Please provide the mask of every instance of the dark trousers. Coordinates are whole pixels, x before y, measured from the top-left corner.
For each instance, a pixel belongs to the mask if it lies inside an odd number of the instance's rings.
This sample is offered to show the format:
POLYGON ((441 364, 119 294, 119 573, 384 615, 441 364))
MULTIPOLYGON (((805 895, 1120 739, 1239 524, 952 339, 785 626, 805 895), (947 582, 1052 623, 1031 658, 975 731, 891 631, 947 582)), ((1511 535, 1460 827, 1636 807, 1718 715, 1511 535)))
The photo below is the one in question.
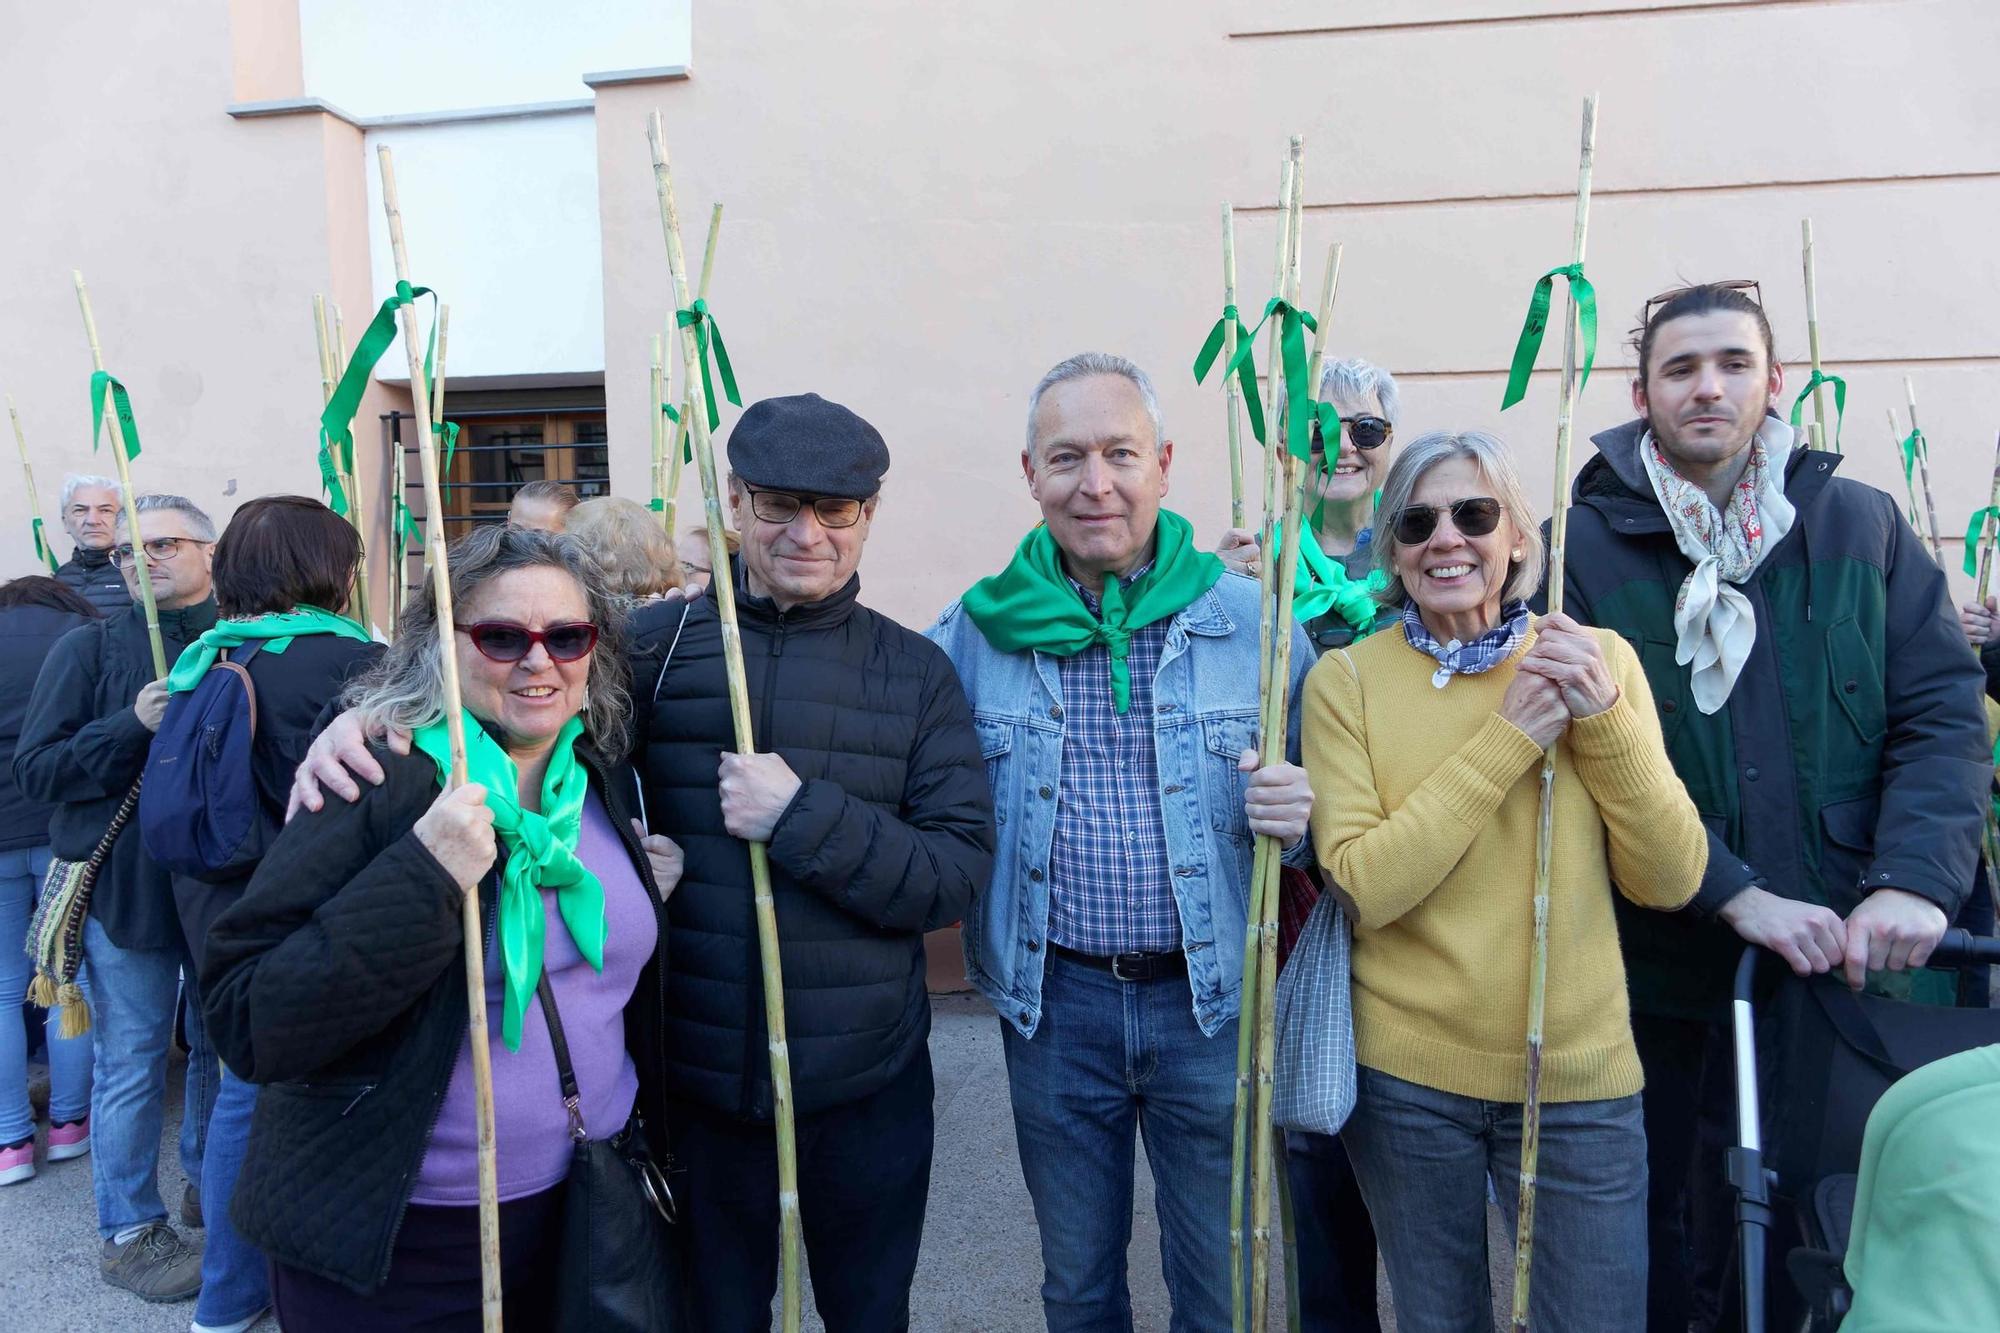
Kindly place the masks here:
MULTIPOLYGON (((889 1333, 909 1327, 909 1292, 914 1278, 927 1200, 934 1137, 932 1068, 926 1047, 885 1088, 857 1102, 796 1119, 796 1141, 801 1220, 814 1303, 829 1333, 889 1333)), ((779 1224, 775 1137, 771 1125, 748 1123, 683 1103, 673 1109, 675 1157, 686 1169, 679 1228, 685 1238, 694 1327, 706 1333, 761 1333, 771 1327, 771 1303, 777 1285, 779 1224)))
POLYGON ((1380 1333, 1376 1296, 1377 1254, 1373 1227, 1346 1151, 1339 1137, 1288 1130, 1285 1135, 1287 1173, 1291 1190, 1297 1250, 1301 1321, 1303 1333, 1380 1333))
MULTIPOLYGON (((271 1290, 276 1321, 288 1333, 476 1333, 482 1327, 478 1208, 469 1206, 431 1206, 410 1204, 395 1243, 388 1277, 381 1287, 365 1296, 315 1274, 274 1263, 270 1266, 271 1290)), ((554 1319, 554 1279, 559 1267, 564 1188, 560 1187, 499 1205, 504 1323, 510 1329, 548 1328, 554 1319)))

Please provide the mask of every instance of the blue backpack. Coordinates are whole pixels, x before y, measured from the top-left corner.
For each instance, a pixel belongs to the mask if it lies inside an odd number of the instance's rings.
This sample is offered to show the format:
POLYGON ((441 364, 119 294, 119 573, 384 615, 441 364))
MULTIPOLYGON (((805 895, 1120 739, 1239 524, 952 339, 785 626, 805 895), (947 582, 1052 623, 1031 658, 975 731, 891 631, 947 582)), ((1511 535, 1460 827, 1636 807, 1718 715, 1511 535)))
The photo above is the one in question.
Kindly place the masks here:
POLYGON ((262 810, 250 756, 256 728, 256 690, 244 665, 262 646, 253 642, 223 653, 193 690, 172 695, 151 746, 142 780, 139 807, 140 834, 149 857, 173 873, 200 878, 219 877, 254 867, 276 835, 277 827, 262 810))

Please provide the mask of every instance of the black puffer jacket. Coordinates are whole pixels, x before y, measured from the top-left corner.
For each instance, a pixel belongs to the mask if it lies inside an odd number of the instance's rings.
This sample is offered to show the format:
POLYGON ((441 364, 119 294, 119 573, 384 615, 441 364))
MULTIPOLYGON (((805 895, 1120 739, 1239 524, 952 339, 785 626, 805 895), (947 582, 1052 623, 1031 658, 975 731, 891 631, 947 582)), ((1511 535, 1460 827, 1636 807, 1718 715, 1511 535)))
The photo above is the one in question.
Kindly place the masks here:
MULTIPOLYGON (((353 804, 329 800, 321 813, 297 815, 267 854, 243 896, 214 922, 200 976, 209 1036, 231 1072, 261 1085, 231 1218, 245 1237, 273 1260, 367 1292, 386 1278, 398 1229, 468 1029, 459 889, 411 830, 438 794, 435 764, 424 757, 376 752, 387 777, 353 804)), ((664 999, 663 954, 657 950, 640 974, 626 1013, 626 1041, 639 1075, 639 1110, 651 1126, 664 1124, 660 1021, 664 999)), ((668 928, 649 864, 629 829, 636 807, 632 775, 579 745, 577 753, 657 908, 662 945, 668 928)), ((497 866, 479 888, 491 951, 497 866)))
POLYGON ((12 775, 12 761, 25 719, 27 707, 42 666, 57 641, 88 620, 87 616, 50 607, 23 604, 0 611, 0 852, 47 845, 52 808, 48 803, 26 797, 12 775))
MULTIPOLYGON (((955 921, 990 874, 994 841, 991 797, 968 704, 950 661, 925 638, 858 604, 858 577, 831 598, 782 612, 765 599, 736 594, 757 747, 780 755, 805 784, 777 823, 770 850, 796 1111, 804 1115, 854 1101, 883 1087, 928 1040, 929 1008, 924 982, 923 931, 955 921)), ((671 602, 641 611, 635 621, 634 693, 641 699, 643 767, 654 823, 684 847, 687 869, 669 908, 673 924, 667 1044, 668 1074, 675 1095, 739 1118, 768 1122, 773 1110, 747 845, 725 833, 718 790, 719 754, 735 750, 719 623, 712 593, 687 611, 671 602)))
MULTIPOLYGON (((155 678, 142 607, 135 604, 105 620, 86 624, 68 633, 50 652, 31 697, 13 762, 14 778, 28 797, 57 805, 49 825, 53 855, 67 859, 87 858, 106 830, 121 800, 143 772, 153 735, 137 718, 133 705, 141 689, 155 678)), ((116 946, 129 949, 180 948, 182 939, 168 872, 146 855, 136 827, 131 823, 115 844, 91 898, 90 911, 116 946)), ((185 647, 216 622, 215 602, 207 600, 194 606, 157 613, 166 661, 170 668, 185 647)))
POLYGON ((78 547, 70 560, 58 567, 53 576, 86 598, 105 617, 115 616, 132 604, 130 592, 117 566, 112 562, 109 551, 78 547))

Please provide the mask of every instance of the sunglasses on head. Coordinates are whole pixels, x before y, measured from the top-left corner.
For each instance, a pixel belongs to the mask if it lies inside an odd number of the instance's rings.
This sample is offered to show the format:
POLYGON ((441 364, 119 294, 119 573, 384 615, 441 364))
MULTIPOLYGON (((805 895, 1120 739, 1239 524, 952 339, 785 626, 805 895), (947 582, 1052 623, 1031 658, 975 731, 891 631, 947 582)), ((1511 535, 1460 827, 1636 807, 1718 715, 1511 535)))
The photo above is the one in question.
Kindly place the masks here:
MULTIPOLYGON (((1642 327, 1650 326, 1656 309, 1696 289, 1695 285, 1685 285, 1664 292, 1649 299, 1643 308, 1641 323, 1642 327)), ((1737 280, 1725 280, 1699 285, 1746 294, 1761 308, 1761 288, 1758 280, 1741 279, 1737 280)))
POLYGON ((550 658, 557 662, 573 662, 589 654, 598 642, 598 628, 590 622, 575 622, 552 625, 538 631, 514 623, 502 621, 483 621, 457 627, 459 631, 468 635, 479 652, 493 662, 511 663, 523 660, 537 643, 542 645, 550 658))
POLYGON ((1490 497, 1470 497, 1442 507, 1408 505, 1397 513, 1393 525, 1396 541, 1403 546, 1417 546, 1429 541, 1436 529, 1442 513, 1448 509, 1454 526, 1461 535, 1471 537, 1488 535, 1496 529, 1503 510, 1500 501, 1490 497))
MULTIPOLYGON (((1359 450, 1372 450, 1386 443, 1392 432, 1392 425, 1385 419, 1379 416, 1365 415, 1346 419, 1344 423, 1349 440, 1359 450)), ((1312 428, 1312 448, 1314 452, 1325 452, 1325 443, 1317 421, 1312 428)))

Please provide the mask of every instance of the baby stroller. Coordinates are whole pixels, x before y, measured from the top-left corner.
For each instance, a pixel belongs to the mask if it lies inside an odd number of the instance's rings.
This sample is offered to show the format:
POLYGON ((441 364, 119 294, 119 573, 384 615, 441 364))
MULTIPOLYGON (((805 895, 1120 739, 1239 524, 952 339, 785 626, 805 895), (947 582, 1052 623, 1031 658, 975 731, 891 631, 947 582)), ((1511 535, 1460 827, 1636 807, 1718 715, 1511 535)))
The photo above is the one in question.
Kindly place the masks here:
MULTIPOLYGON (((1853 993, 1838 976, 1783 979, 1768 1002, 1761 1053, 1753 994, 1761 948, 1746 948, 1736 972, 1733 1011, 1738 1137, 1726 1155, 1726 1173, 1735 1193, 1744 1333, 1765 1333, 1767 1240, 1776 1219, 1773 1202, 1788 1209, 1806 1243, 1791 1253, 1786 1266, 1806 1305, 1804 1324, 1816 1333, 1837 1328, 1851 1301, 1842 1266, 1853 1218, 1857 1167, 1868 1114, 1891 1084, 1918 1067, 1953 1054, 2000 1041, 2000 1010, 1939 1008, 1853 993), (1760 1094, 1760 1076, 1774 1091, 1767 1108, 1760 1094)), ((1961 928, 1948 930, 1927 965, 1960 968, 2000 964, 2000 939, 1973 936, 1961 928)))

